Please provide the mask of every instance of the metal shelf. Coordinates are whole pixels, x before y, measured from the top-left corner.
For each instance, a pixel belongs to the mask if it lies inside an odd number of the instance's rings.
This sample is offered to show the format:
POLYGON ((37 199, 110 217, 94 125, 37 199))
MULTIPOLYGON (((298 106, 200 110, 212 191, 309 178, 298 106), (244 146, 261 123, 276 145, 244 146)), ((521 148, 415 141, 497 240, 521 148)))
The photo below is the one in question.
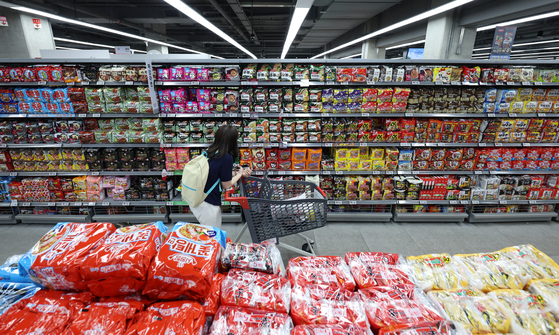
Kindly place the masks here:
POLYGON ((495 113, 463 113, 459 112, 455 113, 450 112, 446 113, 418 113, 414 112, 396 113, 376 113, 372 112, 368 113, 253 113, 215 113, 162 113, 159 117, 166 118, 249 118, 253 119, 264 118, 277 118, 282 117, 287 118, 306 117, 310 118, 323 117, 333 117, 360 118, 367 117, 371 118, 390 117, 413 117, 442 118, 507 118, 511 117, 518 118, 547 117, 559 117, 559 113, 505 113, 501 114, 495 113))
POLYGON ((161 144, 157 143, 100 143, 90 144, 72 143, 74 144, 66 143, 42 144, 43 143, 31 144, 8 144, 4 143, 0 144, 0 148, 35 148, 39 146, 43 148, 102 148, 125 147, 150 147, 152 148, 161 147, 161 144))
POLYGON ((0 214, 0 225, 6 225, 17 224, 17 221, 15 217, 15 214, 0 214))
POLYGON ((398 222, 462 222, 468 217, 468 213, 399 213, 395 212, 393 221, 398 222))
POLYGON ((120 118, 143 117, 152 117, 156 118, 160 117, 160 114, 138 113, 122 113, 118 114, 106 113, 89 114, 82 113, 78 114, 0 114, 0 118, 120 118))
POLYGON ((392 213, 376 212, 329 212, 327 215, 327 221, 330 222, 389 222, 392 218, 392 213))
MULTIPOLYGON (((146 82, 107 82, 103 81, 83 82, 72 82, 68 83, 62 82, 52 82, 38 81, 36 82, 0 82, 0 86, 23 86, 27 87, 32 86, 65 86, 69 87, 78 86, 146 86, 149 84, 146 82)), ((1 62, 4 63, 4 61, 1 62)))
POLYGON ((236 87, 259 86, 297 86, 301 87, 322 86, 412 86, 410 87, 418 86, 492 86, 522 87, 527 86, 557 86, 557 83, 531 82, 516 82, 494 83, 474 83, 455 81, 446 83, 438 82, 403 81, 401 82, 375 82, 371 81, 357 82, 316 81, 304 81, 300 80, 290 81, 244 81, 208 81, 204 82, 198 81, 155 81, 155 86, 191 86, 214 87, 236 87))
POLYGON ((98 222, 112 222, 116 220, 121 221, 133 223, 142 223, 159 221, 166 222, 168 218, 167 214, 93 214, 92 220, 98 222))
POLYGON ((87 215, 49 215, 27 214, 15 214, 15 219, 20 221, 23 223, 49 223, 49 224, 61 222, 91 222, 91 216, 87 215))
POLYGON ((13 172, 0 172, 0 176, 21 176, 25 177, 34 176, 78 176, 89 175, 94 176, 98 175, 105 176, 115 175, 118 176, 123 175, 150 176, 161 176, 163 172, 161 171, 75 171, 71 172, 61 171, 51 171, 35 172, 15 171, 13 172))
MULTIPOLYGON (((198 221, 194 215, 190 213, 170 213, 169 218, 173 224, 180 221, 186 222, 197 223, 198 221)), ((222 213, 222 222, 233 223, 242 223, 241 213, 222 213)))
POLYGON ((558 216, 557 212, 520 212, 515 213, 470 213, 469 222, 473 223, 490 222, 511 222, 526 221, 530 222, 537 221, 549 221, 558 216))

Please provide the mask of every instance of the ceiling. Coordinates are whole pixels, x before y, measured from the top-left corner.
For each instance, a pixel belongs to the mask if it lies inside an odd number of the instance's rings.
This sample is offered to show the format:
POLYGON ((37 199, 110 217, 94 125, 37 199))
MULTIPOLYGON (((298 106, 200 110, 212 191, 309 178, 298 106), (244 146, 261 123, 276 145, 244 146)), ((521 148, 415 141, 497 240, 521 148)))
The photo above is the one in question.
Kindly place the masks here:
MULTIPOLYGON (((163 0, 18 0, 19 4, 70 18, 77 19, 138 35, 164 40, 175 45, 228 58, 247 58, 247 55, 169 5, 163 0)), ((279 58, 297 0, 182 0, 229 35, 259 58, 279 58)), ((314 4, 302 25, 286 58, 308 58, 324 51, 328 44, 357 34, 361 37, 365 21, 380 14, 395 20, 394 13, 399 13, 405 17, 415 16, 410 11, 422 11, 427 1, 395 0, 315 0, 314 4)), ((54 21, 52 25, 55 37, 112 45, 130 45, 133 49, 146 50, 145 42, 131 40, 98 31, 54 21)), ((543 29, 543 39, 559 39, 559 21, 556 17, 518 25, 516 43, 536 41, 538 32, 543 29)), ((493 30, 477 32, 475 48, 490 46, 493 36, 493 30)), ((381 36, 380 38, 416 29, 425 31, 426 20, 381 36)), ((406 48, 386 50, 386 58, 401 57, 406 48)), ((465 10, 471 10, 484 5, 486 0, 480 0, 463 6, 465 10)), ((57 46, 83 49, 87 47, 66 42, 57 41, 57 46)), ((488 23, 495 23, 502 19, 495 14, 488 23)), ((181 53, 185 51, 169 49, 169 53, 181 53)), ((507 1, 489 0, 504 5, 507 1)), ((347 56, 356 52, 348 48, 347 56)), ((419 44, 411 47, 423 47, 419 44)), ((539 49, 543 46, 532 46, 539 49)), ((552 44, 543 47, 556 46, 552 44)))

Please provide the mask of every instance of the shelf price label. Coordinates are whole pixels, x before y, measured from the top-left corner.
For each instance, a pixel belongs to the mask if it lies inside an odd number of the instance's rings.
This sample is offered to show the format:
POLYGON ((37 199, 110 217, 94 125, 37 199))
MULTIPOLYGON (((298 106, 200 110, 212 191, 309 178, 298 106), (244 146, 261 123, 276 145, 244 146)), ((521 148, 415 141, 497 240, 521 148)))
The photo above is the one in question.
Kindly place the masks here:
POLYGON ((411 143, 410 143, 403 142, 399 144, 403 147, 411 147, 411 143))
POLYGON ((494 113, 488 113, 487 116, 490 117, 496 117, 496 114, 494 113))
POLYGON ((514 82, 507 82, 507 85, 512 86, 516 85, 516 83, 514 82))
POLYGON ((531 143, 523 143, 523 146, 527 147, 531 146, 531 143))
POLYGON ((126 80, 125 85, 134 85, 134 82, 132 81, 127 81, 126 80))
POLYGON ((36 83, 40 86, 47 85, 47 82, 45 81, 40 81, 36 83))
POLYGON ((418 202, 421 204, 424 205, 428 204, 427 203, 427 201, 423 200, 422 200, 418 202))
POLYGON ((502 147, 503 145, 503 143, 495 143, 495 147, 496 146, 502 147))
POLYGON ((502 200, 498 202, 502 205, 504 205, 508 204, 508 201, 504 200, 502 200))
POLYGON ((458 204, 458 201, 453 200, 449 201, 450 204, 454 204, 454 205, 458 204))
POLYGON ((459 202, 463 205, 468 205, 469 203, 469 201, 461 201, 459 202))
POLYGON ((478 146, 481 147, 486 147, 487 145, 487 143, 478 143, 478 146))
POLYGON ((324 143, 324 146, 327 147, 332 147, 333 145, 333 143, 324 143))
POLYGON ((547 117, 547 113, 537 113, 538 117, 547 117))
POLYGON ((529 204, 536 204, 539 203, 535 200, 529 200, 529 204))
POLYGON ((13 177, 17 176, 17 172, 11 172, 10 171, 9 176, 15 176, 13 177))
POLYGON ((75 204, 74 202, 72 206, 78 206, 76 207, 82 206, 82 202, 75 202, 75 204))
POLYGON ((370 115, 370 113, 362 113, 361 115, 364 117, 369 117, 370 115))
POLYGON ((54 202, 49 202, 48 201, 47 206, 52 207, 52 206, 56 206, 56 203, 54 202))
POLYGON ((48 175, 51 176, 55 176, 58 174, 55 172, 49 172, 48 175))
POLYGON ((130 202, 122 202, 122 206, 129 206, 130 204, 130 202))
POLYGON ((538 86, 542 86, 543 84, 543 82, 534 82, 534 85, 538 86))
POLYGON ((335 174, 338 175, 343 175, 343 171, 335 171, 335 174))
POLYGON ((286 175, 286 171, 278 171, 278 175, 286 175))
POLYGON ((476 171, 478 170, 474 171, 474 174, 479 175, 483 174, 482 173, 482 171, 476 171))
POLYGON ((78 114, 78 117, 87 117, 87 114, 81 113, 82 114, 78 114))
POLYGON ((31 206, 31 203, 29 202, 25 202, 21 204, 23 207, 27 207, 31 206))
POLYGON ((529 82, 522 82, 522 85, 527 86, 529 86, 533 83, 529 82))
POLYGON ((451 81, 451 85, 461 85, 461 82, 457 81, 451 81))
POLYGON ((95 84, 99 85, 103 85, 106 83, 103 81, 97 81, 97 83, 95 84))
POLYGON ((11 200, 10 206, 15 207, 19 204, 18 203, 17 200, 13 200, 12 202, 11 200))
POLYGON ((338 205, 342 205, 342 201, 337 200, 333 202, 335 203, 333 204, 338 205))
POLYGON ((102 115, 98 113, 94 114, 92 114, 92 117, 97 118, 98 118, 102 115))
POLYGON ((174 202, 173 201, 169 201, 165 203, 167 204, 165 205, 170 206, 174 206, 174 202))
POLYGON ((373 175, 380 175, 381 173, 381 171, 372 171, 373 175))
POLYGON ((365 147, 369 144, 365 143, 360 143, 359 145, 362 147, 365 147))
POLYGON ((470 202, 474 205, 480 204, 479 203, 479 201, 475 200, 474 200, 470 202))
POLYGON ((357 203, 357 201, 349 201, 349 204, 352 205, 356 205, 357 203))
POLYGON ((92 176, 96 176, 100 175, 100 172, 98 171, 95 171, 91 172, 91 174, 92 176))
POLYGON ((90 202, 89 201, 88 206, 92 207, 96 205, 96 203, 94 202, 90 202))
POLYGON ((63 207, 66 207, 70 205, 70 203, 68 202, 63 202, 59 204, 63 207))

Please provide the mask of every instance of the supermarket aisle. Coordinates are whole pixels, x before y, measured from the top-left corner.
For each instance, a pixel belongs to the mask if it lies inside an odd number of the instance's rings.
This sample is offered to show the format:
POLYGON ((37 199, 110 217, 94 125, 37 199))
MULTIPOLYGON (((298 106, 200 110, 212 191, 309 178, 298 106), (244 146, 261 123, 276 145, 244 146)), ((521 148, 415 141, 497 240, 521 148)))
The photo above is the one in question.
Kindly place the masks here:
MULTIPOLYGON (((424 224, 388 223, 382 224, 374 223, 341 223, 329 224, 325 227, 305 234, 316 241, 315 247, 318 255, 343 255, 349 251, 378 251, 400 253, 406 256, 430 253, 447 252, 451 254, 481 252, 490 252, 509 246, 520 244, 531 244, 559 262, 559 223, 553 222, 538 223, 462 224, 448 223, 424 224)), ((31 248, 38 239, 52 227, 52 225, 28 224, 22 224, 13 226, 0 226, 0 261, 2 264, 9 255, 24 253, 31 248)), ((224 224, 224 228, 228 233, 233 240, 242 227, 242 224, 224 224)), ((285 243, 300 247, 305 242, 295 235, 281 239, 285 243)), ((298 255, 280 248, 285 262, 298 255)), ((240 241, 251 242, 248 230, 240 241)))

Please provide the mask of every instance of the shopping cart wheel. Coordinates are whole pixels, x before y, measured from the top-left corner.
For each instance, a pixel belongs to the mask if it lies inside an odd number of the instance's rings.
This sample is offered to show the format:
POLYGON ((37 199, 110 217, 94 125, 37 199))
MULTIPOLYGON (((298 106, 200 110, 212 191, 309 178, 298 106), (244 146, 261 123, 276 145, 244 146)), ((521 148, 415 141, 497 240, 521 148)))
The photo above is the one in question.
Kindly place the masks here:
MULTIPOLYGON (((311 253, 312 252, 310 246, 309 248, 309 243, 306 243, 302 245, 302 249, 303 251, 311 253)), ((311 244, 314 248, 314 243, 312 243, 311 244)))

